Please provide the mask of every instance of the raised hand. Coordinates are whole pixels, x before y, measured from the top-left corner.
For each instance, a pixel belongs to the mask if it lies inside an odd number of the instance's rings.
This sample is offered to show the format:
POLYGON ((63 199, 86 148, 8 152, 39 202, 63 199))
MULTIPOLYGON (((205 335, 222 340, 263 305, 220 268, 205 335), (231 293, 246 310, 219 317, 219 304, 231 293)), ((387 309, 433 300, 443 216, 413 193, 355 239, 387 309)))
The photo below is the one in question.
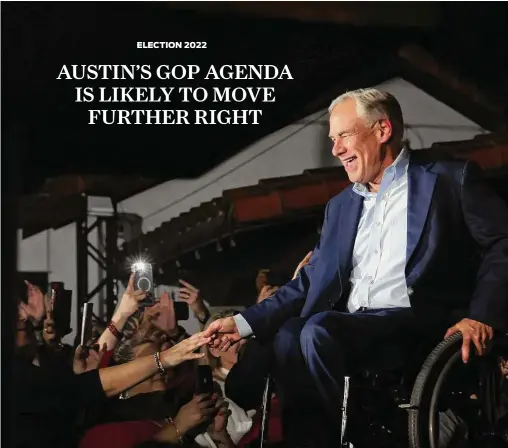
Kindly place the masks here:
POLYGON ((21 305, 25 305, 25 304, 21 302, 18 306, 18 317, 19 321, 24 322, 26 322, 29 318, 29 317, 25 308, 25 307, 21 305))
POLYGON ((235 343, 241 340, 241 337, 233 317, 228 317, 214 321, 213 321, 207 329, 203 331, 204 336, 210 338, 212 347, 222 351, 226 351, 235 343))
POLYGON ((493 328, 485 324, 471 319, 465 318, 449 329, 445 335, 445 339, 458 332, 462 333, 463 340, 462 349, 462 359, 465 364, 469 361, 470 355, 471 341, 475 346, 480 357, 486 352, 487 342, 493 338, 494 334, 493 328))
POLYGON ((134 273, 131 273, 127 287, 121 299, 116 312, 114 313, 121 315, 125 317, 129 317, 133 314, 139 309, 140 303, 146 296, 146 292, 139 290, 135 290, 134 281, 134 273))
POLYGON ((190 308, 196 316, 200 317, 206 313, 206 307, 200 295, 200 291, 195 287, 189 283, 183 280, 179 279, 179 281, 182 286, 179 290, 178 295, 179 299, 184 302, 188 304, 190 308))
POLYGON ((45 311, 44 296, 42 292, 39 287, 30 283, 29 281, 25 280, 25 283, 27 287, 27 294, 28 298, 27 303, 21 303, 21 309, 22 307, 30 319, 32 319, 37 322, 41 322, 45 315, 45 311))
POLYGON ((165 368, 170 368, 175 367, 184 362, 190 360, 199 359, 204 357, 205 353, 196 353, 194 352, 211 341, 211 338, 206 336, 203 332, 195 334, 164 351, 160 355, 161 362, 165 368))

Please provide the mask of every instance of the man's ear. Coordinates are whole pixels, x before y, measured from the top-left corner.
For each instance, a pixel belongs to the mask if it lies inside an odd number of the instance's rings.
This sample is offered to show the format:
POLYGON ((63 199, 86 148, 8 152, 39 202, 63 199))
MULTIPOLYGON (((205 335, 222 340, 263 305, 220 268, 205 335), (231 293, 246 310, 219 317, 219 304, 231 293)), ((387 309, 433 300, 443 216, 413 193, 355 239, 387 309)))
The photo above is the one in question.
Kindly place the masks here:
POLYGON ((393 133, 393 128, 391 122, 387 119, 382 119, 378 122, 380 134, 380 142, 383 143, 387 143, 391 140, 393 133))

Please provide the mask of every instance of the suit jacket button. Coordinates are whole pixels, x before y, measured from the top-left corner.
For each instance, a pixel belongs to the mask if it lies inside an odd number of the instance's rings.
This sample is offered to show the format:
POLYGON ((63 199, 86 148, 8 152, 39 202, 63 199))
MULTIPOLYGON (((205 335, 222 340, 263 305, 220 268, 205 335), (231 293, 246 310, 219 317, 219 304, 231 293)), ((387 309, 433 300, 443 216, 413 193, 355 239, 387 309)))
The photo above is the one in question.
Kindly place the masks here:
POLYGON ((335 306, 335 304, 333 300, 329 300, 328 303, 331 308, 334 308, 335 306))
POLYGON ((408 297, 409 296, 411 296, 414 292, 413 288, 412 287, 408 287, 407 290, 408 297))

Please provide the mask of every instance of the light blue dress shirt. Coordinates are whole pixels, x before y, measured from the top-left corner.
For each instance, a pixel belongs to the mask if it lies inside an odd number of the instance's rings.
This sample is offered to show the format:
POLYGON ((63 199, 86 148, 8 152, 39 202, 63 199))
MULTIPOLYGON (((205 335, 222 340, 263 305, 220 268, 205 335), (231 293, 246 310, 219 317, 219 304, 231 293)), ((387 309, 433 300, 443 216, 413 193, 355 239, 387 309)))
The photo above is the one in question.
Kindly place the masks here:
MULTIPOLYGON (((409 307, 410 303, 405 273, 407 238, 407 216, 409 151, 404 147, 394 162, 384 172, 380 188, 377 193, 369 192, 365 185, 356 183, 353 187, 354 192, 364 197, 363 206, 352 255, 351 290, 347 305, 348 311, 353 312, 362 307, 373 308, 409 307)), ((248 337, 253 333, 249 324, 239 313, 234 318, 241 337, 248 337)))
POLYGON ((404 148, 393 163, 384 172, 380 188, 378 193, 370 193, 366 186, 361 184, 356 184, 352 187, 354 192, 364 197, 363 205, 352 255, 351 290, 347 305, 348 310, 353 312, 361 307, 376 308, 410 307, 405 275, 407 236, 408 169, 409 159, 408 150, 404 148))

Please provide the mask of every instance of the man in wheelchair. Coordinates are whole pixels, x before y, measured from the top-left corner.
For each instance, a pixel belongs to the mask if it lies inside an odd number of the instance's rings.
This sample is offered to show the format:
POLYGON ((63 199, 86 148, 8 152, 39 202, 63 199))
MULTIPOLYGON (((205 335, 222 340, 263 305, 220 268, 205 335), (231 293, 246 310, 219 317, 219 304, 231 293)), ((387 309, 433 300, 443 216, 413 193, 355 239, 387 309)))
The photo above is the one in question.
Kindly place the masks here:
MULTIPOLYGON (((372 89, 363 89, 342 94, 330 104, 330 132, 333 155, 341 161, 352 184, 327 203, 321 236, 309 262, 298 275, 269 298, 234 317, 216 321, 207 329, 215 347, 225 350, 241 339, 254 335, 260 343, 273 344, 276 362, 273 372, 282 403, 285 438, 289 447, 335 447, 341 444, 342 405, 344 398, 344 378, 374 371, 388 371, 402 367, 406 374, 420 347, 456 334, 451 344, 455 348, 461 334, 461 368, 472 366, 477 358, 473 353, 484 355, 498 332, 506 332, 508 328, 508 211, 504 203, 484 182, 479 167, 471 161, 430 160, 424 151, 411 152, 403 143, 403 117, 399 103, 391 94, 372 89), (456 309, 467 310, 462 318, 453 317, 456 309)), ((451 366, 436 361, 430 366, 423 367, 434 376, 420 388, 421 401, 438 410, 436 399, 429 387, 441 391, 440 371, 451 366)), ((444 414, 462 424, 454 412, 447 414, 445 402, 435 417, 425 417, 431 430, 430 447, 438 446, 435 421, 442 422, 444 414)), ((416 376, 428 351, 414 362, 416 376)), ((410 412, 418 413, 420 404, 405 403, 410 412)), ((414 434, 422 432, 421 423, 415 424, 414 434)), ((473 399, 477 391, 472 391, 467 399, 473 399)), ((367 428, 357 427, 357 434, 367 428)))

